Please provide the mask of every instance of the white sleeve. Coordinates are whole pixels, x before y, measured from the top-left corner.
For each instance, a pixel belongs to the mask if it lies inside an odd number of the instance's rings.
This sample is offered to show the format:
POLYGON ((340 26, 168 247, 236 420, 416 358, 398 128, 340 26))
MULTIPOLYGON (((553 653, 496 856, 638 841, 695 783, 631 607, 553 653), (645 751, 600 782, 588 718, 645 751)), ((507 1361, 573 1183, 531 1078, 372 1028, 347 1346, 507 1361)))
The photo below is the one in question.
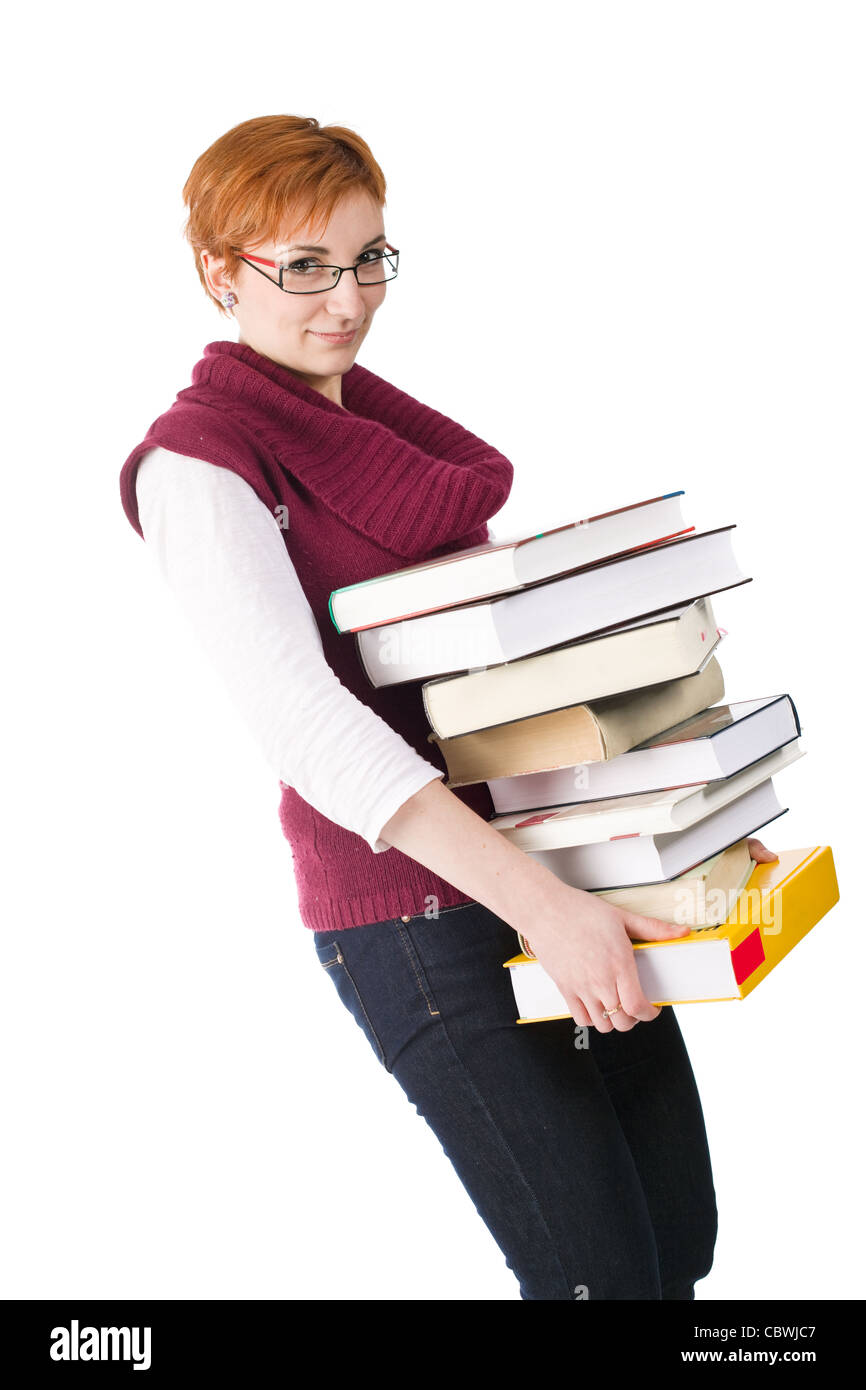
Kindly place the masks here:
POLYGON ((212 663, 220 671, 231 697, 279 779, 330 820, 362 836, 375 853, 391 848, 378 832, 411 795, 444 773, 420 756, 402 736, 344 686, 326 660, 318 627, 284 542, 277 520, 246 481, 229 469, 154 447, 141 459, 136 478, 139 519, 146 543, 212 663))

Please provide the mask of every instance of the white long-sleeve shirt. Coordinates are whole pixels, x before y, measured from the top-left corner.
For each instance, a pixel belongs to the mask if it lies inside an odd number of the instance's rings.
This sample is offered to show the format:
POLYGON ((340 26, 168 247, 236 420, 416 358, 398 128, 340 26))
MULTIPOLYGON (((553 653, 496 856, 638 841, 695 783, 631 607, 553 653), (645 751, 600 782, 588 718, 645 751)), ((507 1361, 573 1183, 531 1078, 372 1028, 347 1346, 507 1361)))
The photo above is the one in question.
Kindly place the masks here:
POLYGON ((390 848, 379 831, 412 794, 444 773, 425 760, 377 714, 344 686, 326 660, 316 621, 288 553, 276 519, 247 482, 231 470, 156 447, 144 454, 135 477, 139 519, 147 546, 276 775, 325 817, 363 837, 375 853, 390 848))

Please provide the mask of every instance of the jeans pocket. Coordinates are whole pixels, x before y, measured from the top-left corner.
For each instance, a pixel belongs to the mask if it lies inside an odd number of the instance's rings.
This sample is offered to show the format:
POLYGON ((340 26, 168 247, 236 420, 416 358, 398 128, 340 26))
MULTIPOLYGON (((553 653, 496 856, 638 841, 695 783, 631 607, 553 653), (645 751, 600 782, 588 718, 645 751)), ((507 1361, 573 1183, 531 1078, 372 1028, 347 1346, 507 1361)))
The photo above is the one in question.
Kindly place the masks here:
POLYGON ((374 1027, 338 939, 328 939, 321 941, 315 941, 314 945, 320 965, 330 976, 342 1001, 369 1042, 383 1067, 390 1071, 384 1047, 374 1027))
MULTIPOLYGON (((432 1018, 440 1018, 440 1010, 422 962, 418 946, 413 938, 413 925, 417 919, 413 919, 407 924, 400 919, 394 922, 395 929, 406 955, 410 971, 428 1014, 432 1018)), ((420 921, 424 921, 423 916, 420 921)))

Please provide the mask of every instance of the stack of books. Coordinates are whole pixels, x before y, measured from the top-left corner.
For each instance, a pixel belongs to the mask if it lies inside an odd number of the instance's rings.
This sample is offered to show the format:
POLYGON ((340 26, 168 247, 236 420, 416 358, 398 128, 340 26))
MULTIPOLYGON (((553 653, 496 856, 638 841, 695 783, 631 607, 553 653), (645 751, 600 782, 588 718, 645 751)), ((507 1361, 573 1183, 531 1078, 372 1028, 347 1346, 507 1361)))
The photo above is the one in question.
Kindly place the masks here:
MULTIPOLYGON (((716 625, 711 596, 752 581, 736 564, 731 525, 700 533, 685 522, 679 491, 519 539, 491 541, 332 592, 330 614, 338 631, 355 635, 358 658, 374 688, 417 681, 433 740, 444 756, 450 788, 486 781, 494 804, 491 825, 563 880, 635 912, 692 926, 688 938, 634 944, 642 988, 655 1004, 744 997, 839 898, 830 847, 785 852, 772 864, 754 865, 746 839, 785 812, 772 778, 803 754, 797 710, 788 693, 727 703, 718 653, 725 632, 716 625)), ((506 963, 522 1022, 570 1015, 560 992, 521 937, 522 952, 506 963)))

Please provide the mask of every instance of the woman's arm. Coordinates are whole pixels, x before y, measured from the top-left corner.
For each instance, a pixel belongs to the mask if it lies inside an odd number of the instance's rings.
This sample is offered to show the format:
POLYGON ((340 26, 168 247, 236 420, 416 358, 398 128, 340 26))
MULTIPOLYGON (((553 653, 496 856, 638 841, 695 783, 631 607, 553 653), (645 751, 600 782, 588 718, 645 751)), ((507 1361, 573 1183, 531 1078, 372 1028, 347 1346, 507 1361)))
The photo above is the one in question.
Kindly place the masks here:
POLYGON ((379 835, 382 824, 419 788, 444 774, 421 756, 377 714, 346 688, 326 661, 317 624, 289 556, 277 521, 247 482, 229 470, 157 447, 142 458, 135 481, 139 515, 147 546, 267 760, 279 778, 328 819, 360 835, 376 853, 391 847, 379 835))

